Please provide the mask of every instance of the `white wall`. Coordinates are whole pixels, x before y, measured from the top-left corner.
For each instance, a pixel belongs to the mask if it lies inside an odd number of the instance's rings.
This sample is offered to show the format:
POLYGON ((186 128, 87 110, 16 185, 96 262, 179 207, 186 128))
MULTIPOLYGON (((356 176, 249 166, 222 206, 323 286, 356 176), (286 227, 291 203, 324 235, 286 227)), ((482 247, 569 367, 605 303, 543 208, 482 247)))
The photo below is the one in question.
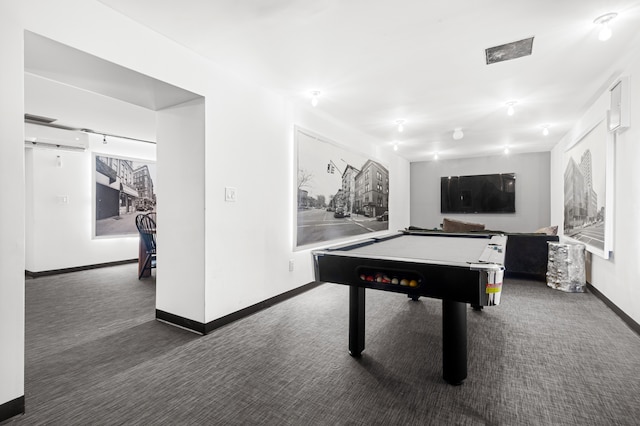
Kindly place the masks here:
POLYGON ((11 15, 0 12, 0 56, 2 60, 0 86, 0 164, 0 252, 0 405, 24 395, 24 259, 25 241, 24 233, 25 213, 24 179, 23 116, 23 55, 21 26, 11 19, 11 15))
POLYGON ((514 232, 532 232, 542 227, 561 224, 550 220, 550 155, 547 151, 542 153, 516 154, 475 158, 443 160, 411 163, 411 208, 410 213, 411 225, 428 228, 438 228, 444 217, 470 222, 485 224, 486 229, 514 232), (516 173, 516 212, 512 214, 440 214, 440 177, 445 176, 453 176, 500 173, 512 173, 516 173))
MULTIPOLYGON (((24 241, 24 183, 20 180, 24 173, 23 122, 23 33, 25 29, 176 86, 204 96, 204 153, 199 145, 192 151, 189 137, 170 143, 179 143, 184 155, 175 159, 182 162, 191 154, 191 161, 205 161, 204 194, 205 217, 204 228, 204 269, 205 282, 201 284, 205 300, 204 314, 196 312, 196 320, 208 322, 313 280, 311 254, 307 251, 294 252, 292 239, 293 183, 293 131, 296 124, 369 153, 374 151, 369 144, 376 142, 343 124, 324 118, 318 119, 296 107, 296 102, 232 77, 197 55, 120 15, 98 2, 82 0, 27 0, 20 2, 2 2, 0 8, 0 43, 3 60, 0 105, 0 172, 3 183, 11 180, 16 185, 2 185, 2 198, 12 200, 13 205, 0 204, 2 238, 0 242, 0 339, 4 347, 0 354, 0 404, 24 394, 24 303, 23 272, 25 260, 24 241), (237 203, 224 202, 225 186, 237 187, 237 203), (288 259, 295 259, 295 271, 288 272, 288 259)), ((390 165, 392 202, 391 229, 408 226, 408 162, 385 152, 372 152, 390 165)), ((158 240, 189 225, 183 216, 163 215, 159 223, 158 240)), ((193 299, 193 292, 181 293, 178 289, 176 307, 193 299)), ((158 172, 172 163, 164 157, 159 141, 158 172)), ((188 200, 159 200, 159 210, 164 202, 184 202, 188 211, 188 200)), ((181 286, 180 280, 166 285, 181 286)), ((188 244, 177 248, 190 251, 188 244)), ((159 181, 159 198, 163 190, 159 181)))
MULTIPOLYGON (((614 210, 613 255, 607 260, 592 254, 588 275, 591 284, 636 322, 640 323, 640 221, 638 220, 640 208, 640 133, 640 106, 637 101, 640 97, 640 56, 635 55, 632 62, 617 64, 616 69, 622 75, 630 75, 630 99, 631 127, 617 136, 615 144, 614 210)), ((597 98, 589 108, 575 124, 571 132, 566 135, 553 150, 551 155, 552 175, 551 209, 552 221, 563 224, 564 184, 564 155, 566 148, 578 138, 598 120, 604 117, 609 106, 609 90, 596 94, 597 98)), ((615 80, 603 83, 613 84, 615 80)), ((635 52, 640 47, 636 43, 635 52)))
POLYGON ((158 147, 157 210, 158 214, 157 233, 156 309, 203 323, 205 318, 205 236, 206 232, 205 215, 205 168, 204 99, 197 99, 158 112, 158 147))

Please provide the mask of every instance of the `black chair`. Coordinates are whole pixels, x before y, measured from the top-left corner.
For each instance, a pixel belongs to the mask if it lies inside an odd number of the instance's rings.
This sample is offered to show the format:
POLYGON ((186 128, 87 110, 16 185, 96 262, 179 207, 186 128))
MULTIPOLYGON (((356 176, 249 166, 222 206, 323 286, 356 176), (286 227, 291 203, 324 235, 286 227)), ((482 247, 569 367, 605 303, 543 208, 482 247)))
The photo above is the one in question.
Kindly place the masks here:
POLYGON ((156 267, 156 223, 149 215, 140 214, 136 216, 136 224, 137 228, 145 246, 145 251, 146 253, 143 266, 140 270, 139 277, 140 280, 145 273, 156 267))
POLYGON ((154 222, 155 223, 157 223, 157 213, 155 211, 151 211, 151 212, 146 213, 146 216, 150 217, 154 222))

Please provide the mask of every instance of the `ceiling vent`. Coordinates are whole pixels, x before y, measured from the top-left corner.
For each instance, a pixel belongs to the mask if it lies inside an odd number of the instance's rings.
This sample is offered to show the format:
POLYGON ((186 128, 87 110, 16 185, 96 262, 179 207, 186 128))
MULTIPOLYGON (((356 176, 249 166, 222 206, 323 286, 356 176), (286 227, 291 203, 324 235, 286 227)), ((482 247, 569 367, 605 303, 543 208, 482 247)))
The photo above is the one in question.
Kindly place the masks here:
POLYGON ((531 55, 534 36, 529 38, 485 49, 486 59, 487 65, 499 62, 501 62, 531 55))
POLYGON ((24 116, 26 122, 41 123, 43 123, 48 124, 53 122, 57 119, 41 116, 25 113, 24 116))

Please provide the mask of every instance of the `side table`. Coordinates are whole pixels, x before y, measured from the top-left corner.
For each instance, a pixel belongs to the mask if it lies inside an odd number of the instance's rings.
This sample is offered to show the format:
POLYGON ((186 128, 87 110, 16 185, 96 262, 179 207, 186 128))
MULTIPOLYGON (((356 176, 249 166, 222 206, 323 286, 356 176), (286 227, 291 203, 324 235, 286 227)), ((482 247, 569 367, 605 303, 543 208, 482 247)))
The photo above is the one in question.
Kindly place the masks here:
POLYGON ((585 292, 586 283, 585 266, 585 245, 578 243, 569 243, 549 242, 548 246, 547 285, 552 288, 567 292, 585 292))

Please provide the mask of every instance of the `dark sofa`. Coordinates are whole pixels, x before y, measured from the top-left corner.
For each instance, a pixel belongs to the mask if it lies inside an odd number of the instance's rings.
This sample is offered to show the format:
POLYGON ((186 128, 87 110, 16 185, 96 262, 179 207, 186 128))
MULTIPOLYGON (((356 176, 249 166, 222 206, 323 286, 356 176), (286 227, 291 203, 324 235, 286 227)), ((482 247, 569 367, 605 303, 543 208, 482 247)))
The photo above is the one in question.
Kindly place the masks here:
MULTIPOLYGON (((556 235, 549 235, 542 233, 513 233, 491 230, 461 230, 457 232, 474 233, 482 233, 503 234, 507 236, 507 247, 505 257, 505 275, 513 277, 519 276, 529 278, 545 281, 546 277, 548 258, 548 242, 558 242, 560 238, 556 235)), ((449 230, 429 229, 411 226, 407 230, 417 231, 438 232, 452 232, 449 230)))
POLYGON ((548 242, 558 242, 560 238, 556 235, 551 235, 532 233, 506 233, 507 237, 507 247, 505 257, 505 268, 507 276, 514 276, 521 275, 542 280, 546 280, 546 276, 548 259, 548 242))

